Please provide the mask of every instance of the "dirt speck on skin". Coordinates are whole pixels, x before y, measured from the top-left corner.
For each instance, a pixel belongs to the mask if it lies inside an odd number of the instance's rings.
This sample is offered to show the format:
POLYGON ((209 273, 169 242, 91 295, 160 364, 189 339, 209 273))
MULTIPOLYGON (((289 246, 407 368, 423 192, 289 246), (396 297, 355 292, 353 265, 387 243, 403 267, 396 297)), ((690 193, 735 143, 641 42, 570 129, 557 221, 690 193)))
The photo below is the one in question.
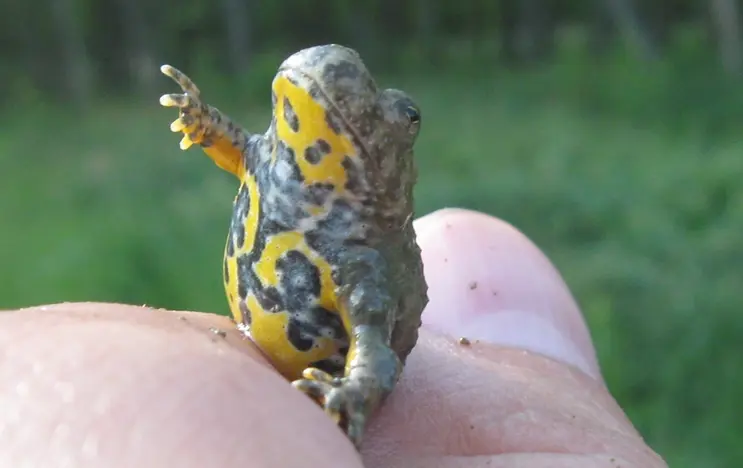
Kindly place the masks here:
POLYGON ((471 341, 468 338, 464 337, 460 337, 458 341, 460 345, 465 346, 467 346, 471 345, 471 341))
POLYGON ((177 318, 181 321, 187 321, 188 319, 184 316, 180 316, 177 318))
POLYGON ((473 290, 477 288, 478 284, 476 281, 473 281, 469 283, 469 289, 472 290, 473 290))
POLYGON ((213 334, 222 338, 226 338, 226 334, 227 335, 225 331, 214 327, 210 327, 210 329, 209 329, 213 334))

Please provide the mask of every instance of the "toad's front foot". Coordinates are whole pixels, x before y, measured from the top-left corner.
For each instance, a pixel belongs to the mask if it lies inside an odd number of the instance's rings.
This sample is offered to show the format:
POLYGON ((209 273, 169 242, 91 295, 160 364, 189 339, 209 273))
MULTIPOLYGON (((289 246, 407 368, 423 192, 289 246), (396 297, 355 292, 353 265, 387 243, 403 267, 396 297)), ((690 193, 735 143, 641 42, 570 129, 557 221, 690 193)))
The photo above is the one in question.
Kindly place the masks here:
POLYGON ((334 377, 323 371, 310 367, 303 372, 303 378, 293 382, 293 386, 308 395, 320 404, 328 415, 340 425, 356 448, 360 448, 363 432, 368 419, 379 398, 381 391, 373 383, 347 377, 334 377))
POLYGON ((188 76, 170 65, 163 65, 161 69, 162 73, 174 80, 184 92, 183 94, 167 94, 160 97, 160 104, 166 107, 178 107, 180 116, 170 126, 172 132, 183 132, 184 136, 180 143, 181 149, 186 150, 193 144, 208 145, 210 134, 212 130, 212 120, 208 106, 202 103, 200 99, 200 91, 188 76))

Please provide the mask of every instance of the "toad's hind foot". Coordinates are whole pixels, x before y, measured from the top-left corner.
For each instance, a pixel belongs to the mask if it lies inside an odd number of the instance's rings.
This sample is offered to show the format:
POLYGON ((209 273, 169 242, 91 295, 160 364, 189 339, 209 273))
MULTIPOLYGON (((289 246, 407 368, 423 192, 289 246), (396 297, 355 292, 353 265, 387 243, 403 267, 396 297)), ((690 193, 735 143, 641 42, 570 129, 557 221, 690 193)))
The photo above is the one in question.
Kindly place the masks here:
POLYGON ((377 400, 373 396, 373 386, 365 385, 361 382, 344 377, 335 377, 321 370, 313 368, 308 368, 303 373, 303 378, 292 382, 293 386, 309 396, 324 408, 325 412, 340 426, 357 449, 360 447, 364 429, 370 413, 371 402, 377 400))

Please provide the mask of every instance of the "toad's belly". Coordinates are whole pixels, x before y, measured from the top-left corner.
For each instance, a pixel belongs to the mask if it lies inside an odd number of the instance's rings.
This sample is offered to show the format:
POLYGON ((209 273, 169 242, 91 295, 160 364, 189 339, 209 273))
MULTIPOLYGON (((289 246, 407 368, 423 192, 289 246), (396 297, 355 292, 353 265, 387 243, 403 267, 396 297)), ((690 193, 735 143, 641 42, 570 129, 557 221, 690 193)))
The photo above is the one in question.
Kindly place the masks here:
POLYGON ((290 379, 298 379, 306 367, 317 367, 335 375, 342 372, 348 347, 347 334, 336 308, 335 286, 332 280, 330 265, 307 246, 301 233, 285 232, 266 237, 257 236, 251 250, 230 247, 230 243, 235 242, 232 235, 228 240, 224 260, 224 284, 232 317, 241 329, 245 331, 267 356, 280 373, 290 379))

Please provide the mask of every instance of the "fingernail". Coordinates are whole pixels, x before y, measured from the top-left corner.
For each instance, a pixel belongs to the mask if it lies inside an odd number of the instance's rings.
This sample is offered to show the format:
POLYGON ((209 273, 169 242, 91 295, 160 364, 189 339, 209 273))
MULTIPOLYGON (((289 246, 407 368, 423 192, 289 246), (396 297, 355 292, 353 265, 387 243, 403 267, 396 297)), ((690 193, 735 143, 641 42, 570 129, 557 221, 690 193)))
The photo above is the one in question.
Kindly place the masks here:
POLYGON ((576 367, 595 378, 600 378, 600 372, 591 339, 581 313, 560 275, 540 250, 522 234, 505 222, 486 215, 464 210, 444 210, 417 221, 416 229, 419 244, 423 252, 424 268, 429 288, 429 304, 423 316, 423 323, 427 328, 457 338, 461 337, 536 352, 576 367))

